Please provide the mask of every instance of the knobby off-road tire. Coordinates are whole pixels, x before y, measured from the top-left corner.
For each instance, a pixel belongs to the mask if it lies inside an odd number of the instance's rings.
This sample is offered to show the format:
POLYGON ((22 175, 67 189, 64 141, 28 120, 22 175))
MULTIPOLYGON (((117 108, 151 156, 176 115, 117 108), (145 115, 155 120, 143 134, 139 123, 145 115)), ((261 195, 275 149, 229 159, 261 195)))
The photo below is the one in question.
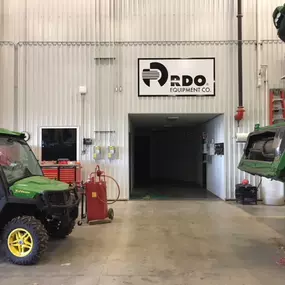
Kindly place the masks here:
POLYGON ((53 226, 47 226, 47 230, 50 237, 58 239, 63 239, 67 237, 67 236, 71 234, 75 226, 75 220, 66 225, 64 224, 62 224, 58 227, 60 228, 57 228, 53 226))
MULTIPOLYGON (((13 263, 19 265, 32 265, 37 263, 40 259, 43 254, 46 250, 48 245, 48 235, 46 230, 43 224, 33 216, 20 216, 11 220, 5 227, 3 231, 3 238, 4 248, 5 254, 8 260, 13 263), (18 244, 20 243, 16 242, 11 243, 11 239, 14 237, 20 237, 21 242, 27 244, 23 247, 26 252, 21 256, 11 250, 11 244, 18 244), (27 251, 27 246, 31 248, 27 251)), ((21 248, 17 245, 18 246, 12 248, 21 253, 21 248)))

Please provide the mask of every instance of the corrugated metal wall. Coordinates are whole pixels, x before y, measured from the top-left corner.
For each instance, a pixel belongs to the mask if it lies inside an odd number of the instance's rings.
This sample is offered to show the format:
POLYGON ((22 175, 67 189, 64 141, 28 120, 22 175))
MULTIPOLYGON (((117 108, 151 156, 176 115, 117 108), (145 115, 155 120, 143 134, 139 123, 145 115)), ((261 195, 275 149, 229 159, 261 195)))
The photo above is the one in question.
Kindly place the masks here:
POLYGON ((234 19, 236 15, 233 1, 221 0, 210 1, 206 0, 195 0, 191 1, 185 0, 82 0, 51 0, 47 1, 41 0, 4 0, 4 7, 7 14, 5 24, 9 23, 5 35, 6 39, 21 41, 112 41, 172 41, 181 40, 185 41, 202 40, 217 40, 234 39, 236 34, 235 22, 228 19, 234 19))
MULTIPOLYGON (((4 35, 5 40, 18 41, 120 41, 204 41, 230 40, 237 39, 237 17, 237 0, 218 0, 212 1, 206 0, 85 0, 2 0, 3 24, 5 24, 4 35)), ((261 39, 276 39, 276 32, 272 22, 272 13, 275 7, 283 3, 279 0, 258 0, 259 5, 258 12, 260 16, 260 27, 261 39)), ((245 40, 255 40, 256 32, 255 18, 256 12, 256 0, 243 0, 244 25, 243 32, 245 40)))
MULTIPOLYGON (((111 138, 120 148, 120 160, 105 164, 106 171, 118 179, 122 187, 122 198, 128 198, 128 113, 148 113, 152 112, 165 113, 188 113, 192 112, 225 113, 226 141, 225 157, 227 198, 233 198, 234 184, 246 175, 236 170, 243 146, 236 144, 233 137, 237 130, 233 117, 238 103, 237 94, 237 45, 233 41, 236 37, 236 1, 226 0, 209 1, 205 0, 86 0, 4 0, 3 39, 17 43, 15 51, 13 45, 0 45, 1 114, 2 118, 1 125, 28 131, 32 134, 31 144, 37 153, 39 144, 39 127, 51 125, 70 126, 81 126, 83 121, 87 122, 86 126, 80 128, 81 136, 96 138, 94 131, 107 130, 116 130, 116 135, 112 137, 103 134, 95 139, 106 145, 111 138), (215 98, 137 98, 137 57, 196 57, 212 56, 216 57, 216 73, 217 85, 215 98), (84 111, 78 89, 79 85, 86 85, 88 89, 84 111), (56 41, 57 43, 35 43, 35 41, 56 41), (14 112, 14 93, 16 100, 18 112, 14 112), (57 42, 73 41, 72 45, 57 42), (14 82, 14 63, 17 68, 14 82)), ((246 108, 246 118, 238 131, 243 132, 251 130, 256 122, 267 123, 266 103, 267 99, 263 84, 259 91, 256 87, 255 9, 255 0, 244 1, 244 46, 244 104, 246 108)), ((284 56, 282 44, 267 41, 262 46, 262 64, 269 64, 269 86, 280 86, 284 56)), ((261 40, 277 39, 271 17, 273 9, 280 4, 277 0, 271 1, 263 0, 259 2, 261 40)), ((87 153, 82 158, 86 172, 94 168, 91 153, 87 153)), ((109 197, 115 198, 114 188, 109 197)))
POLYGON ((14 128, 14 44, 10 42, 0 42, 0 125, 9 128, 14 128))

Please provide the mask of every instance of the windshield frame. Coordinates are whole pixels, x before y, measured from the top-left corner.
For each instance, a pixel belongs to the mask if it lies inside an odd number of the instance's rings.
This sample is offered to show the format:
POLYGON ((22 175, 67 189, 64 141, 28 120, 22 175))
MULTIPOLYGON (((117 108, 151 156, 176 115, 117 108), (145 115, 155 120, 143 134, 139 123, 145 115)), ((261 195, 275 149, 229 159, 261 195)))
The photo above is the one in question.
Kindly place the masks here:
POLYGON ((28 152, 29 150, 30 155, 38 165, 40 171, 38 173, 42 175, 33 175, 20 177, 16 179, 15 179, 9 183, 9 182, 5 173, 2 165, 0 165, 1 171, 3 175, 3 179, 5 179, 4 183, 8 185, 8 187, 9 187, 13 185, 17 182, 21 180, 29 177, 38 176, 44 176, 44 174, 41 166, 38 160, 33 151, 27 142, 21 137, 14 136, 8 135, 1 135, 0 138, 11 139, 12 141, 20 144, 27 148, 28 152))

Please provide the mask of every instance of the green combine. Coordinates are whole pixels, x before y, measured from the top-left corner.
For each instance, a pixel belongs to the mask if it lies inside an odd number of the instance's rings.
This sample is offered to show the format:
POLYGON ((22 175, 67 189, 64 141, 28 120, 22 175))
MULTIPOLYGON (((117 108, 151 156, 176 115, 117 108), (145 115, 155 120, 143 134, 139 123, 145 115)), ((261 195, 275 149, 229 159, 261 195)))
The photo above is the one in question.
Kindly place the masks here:
POLYGON ((47 248, 49 236, 57 238, 63 238, 71 233, 75 225, 75 221, 78 216, 78 211, 79 199, 75 185, 70 185, 44 177, 41 167, 33 152, 25 140, 25 135, 23 134, 3 129, 0 129, 0 229, 6 257, 13 263, 20 265, 29 265, 37 263, 47 248))
POLYGON ((253 175, 257 175, 263 177, 269 178, 275 180, 285 182, 285 123, 281 123, 273 125, 264 127, 261 128, 257 126, 254 131, 249 134, 247 141, 245 146, 243 155, 238 166, 238 170, 239 169, 253 175))
MULTIPOLYGON (((248 136, 243 155, 239 163, 238 168, 239 169, 253 175, 256 175, 278 181, 285 182, 285 121, 280 123, 260 128, 258 125, 253 132, 248 136)), ((285 5, 276 7, 272 14, 274 26, 277 30, 277 36, 285 43, 285 5)))

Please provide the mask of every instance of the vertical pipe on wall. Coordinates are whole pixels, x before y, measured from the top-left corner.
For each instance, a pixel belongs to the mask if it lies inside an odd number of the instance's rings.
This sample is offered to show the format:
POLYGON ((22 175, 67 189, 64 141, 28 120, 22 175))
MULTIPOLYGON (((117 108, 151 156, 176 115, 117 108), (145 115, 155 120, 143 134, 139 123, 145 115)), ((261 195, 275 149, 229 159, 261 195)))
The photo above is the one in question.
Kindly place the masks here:
MULTIPOLYGON (((24 111, 23 112, 24 115, 22 119, 22 125, 23 131, 28 131, 27 128, 27 112, 28 114, 27 107, 27 85, 28 87, 27 81, 28 67, 28 63, 27 59, 28 53, 27 45, 25 46, 24 44, 24 59, 25 57, 24 64, 24 95, 23 93, 24 96, 23 101, 24 99, 23 105, 24 103, 23 107, 24 111)), ((25 25, 24 34, 24 41, 26 42, 29 40, 28 35, 28 15, 27 0, 25 0, 24 7, 24 27, 25 25)))
POLYGON ((237 14, 238 22, 238 99, 239 107, 243 107, 243 63, 242 44, 242 16, 243 18, 242 11, 242 0, 238 0, 237 5, 238 3, 238 16, 237 14))
POLYGON ((13 112, 14 112, 13 116, 14 122, 13 126, 15 131, 19 131, 18 120, 18 114, 19 110, 18 105, 18 68, 19 70, 18 61, 18 44, 14 45, 14 108, 13 112))
POLYGON ((4 10, 4 3, 5 5, 4 1, 0 1, 0 41, 3 41, 4 39, 4 33, 5 29, 4 28, 5 20, 4 13, 5 15, 4 10))
POLYGON ((256 59, 257 77, 257 87, 260 88, 262 84, 261 73, 261 55, 260 51, 261 47, 260 39, 260 35, 259 14, 259 1, 261 0, 256 0, 256 59))
POLYGON ((264 106, 267 106, 264 111, 265 111, 264 121, 263 123, 264 125, 268 125, 269 121, 269 109, 268 98, 269 98, 268 94, 269 90, 268 81, 268 65, 263 64, 261 67, 263 71, 264 81, 264 93, 263 97, 264 99, 264 103, 263 101, 264 106))

